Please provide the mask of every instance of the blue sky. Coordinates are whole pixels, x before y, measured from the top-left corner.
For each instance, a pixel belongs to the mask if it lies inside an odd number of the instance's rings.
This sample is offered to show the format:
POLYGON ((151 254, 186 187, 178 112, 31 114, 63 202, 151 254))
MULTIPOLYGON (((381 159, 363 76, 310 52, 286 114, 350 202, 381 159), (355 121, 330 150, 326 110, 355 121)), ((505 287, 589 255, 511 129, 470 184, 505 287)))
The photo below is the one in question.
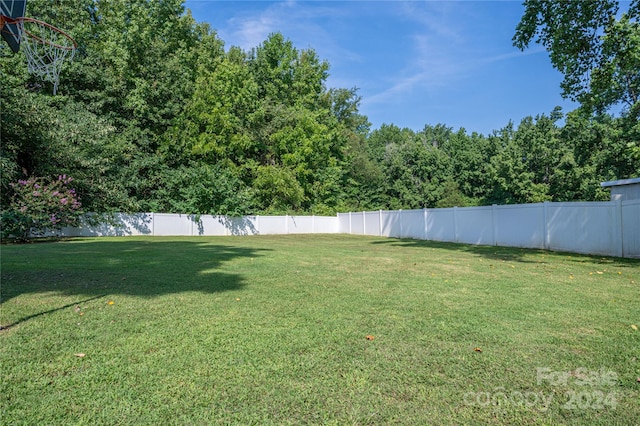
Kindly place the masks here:
POLYGON ((520 1, 250 1, 186 0, 186 7, 191 10, 196 21, 209 23, 225 43, 226 48, 237 46, 247 50, 260 45, 271 32, 280 32, 299 49, 313 48, 331 67, 327 87, 358 88, 362 98, 360 112, 368 117, 374 130, 384 123, 419 131, 426 125, 444 124, 457 129, 463 127, 470 133, 475 131, 486 135, 507 125, 511 119, 517 125, 523 117, 550 113, 557 104, 567 113, 577 106, 560 96, 562 75, 553 69, 546 51, 537 44, 522 52, 512 46, 512 36, 524 10, 520 1))

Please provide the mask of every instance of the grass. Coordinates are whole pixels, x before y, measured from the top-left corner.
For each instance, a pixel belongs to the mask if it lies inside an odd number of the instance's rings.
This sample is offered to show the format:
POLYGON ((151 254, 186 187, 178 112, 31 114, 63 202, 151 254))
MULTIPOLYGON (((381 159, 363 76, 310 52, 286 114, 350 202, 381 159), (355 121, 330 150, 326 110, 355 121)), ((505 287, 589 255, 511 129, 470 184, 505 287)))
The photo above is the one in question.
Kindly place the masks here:
POLYGON ((640 261, 536 251, 364 237, 310 235, 196 238, 106 238, 1 246, 0 357, 1 366, 0 418, 4 424, 543 424, 637 424, 640 411, 640 261))

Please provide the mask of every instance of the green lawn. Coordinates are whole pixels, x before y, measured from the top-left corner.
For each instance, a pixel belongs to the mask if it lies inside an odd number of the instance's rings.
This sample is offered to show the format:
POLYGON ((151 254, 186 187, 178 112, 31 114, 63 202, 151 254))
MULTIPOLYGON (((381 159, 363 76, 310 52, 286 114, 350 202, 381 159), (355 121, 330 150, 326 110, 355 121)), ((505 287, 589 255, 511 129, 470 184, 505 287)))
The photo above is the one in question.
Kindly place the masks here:
POLYGON ((353 236, 306 235, 196 238, 104 238, 1 246, 0 422, 4 424, 456 424, 636 424, 640 418, 640 261, 525 250, 353 236))

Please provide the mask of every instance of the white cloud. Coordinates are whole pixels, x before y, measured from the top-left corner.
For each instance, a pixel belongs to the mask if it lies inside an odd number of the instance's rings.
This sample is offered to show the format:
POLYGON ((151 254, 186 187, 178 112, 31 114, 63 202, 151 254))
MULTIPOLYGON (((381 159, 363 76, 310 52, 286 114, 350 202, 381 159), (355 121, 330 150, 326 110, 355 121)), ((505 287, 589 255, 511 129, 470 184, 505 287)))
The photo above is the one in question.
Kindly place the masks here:
POLYGON ((400 98, 419 91, 426 96, 432 91, 449 87, 455 89, 460 85, 462 80, 472 79, 479 69, 532 54, 544 52, 543 48, 532 48, 522 53, 514 48, 502 53, 490 52, 491 47, 482 44, 478 39, 481 35, 473 32, 479 30, 490 31, 490 29, 474 26, 480 18, 475 15, 473 5, 459 2, 424 2, 404 1, 399 9, 401 19, 417 27, 410 36, 412 43, 406 56, 406 62, 388 82, 388 87, 366 97, 363 103, 367 105, 402 102, 400 98))
POLYGON ((329 46, 345 53, 345 48, 340 49, 332 33, 325 28, 321 23, 329 19, 336 19, 344 16, 344 8, 312 2, 298 2, 290 0, 285 2, 265 3, 265 8, 258 8, 253 12, 247 12, 233 17, 228 20, 225 27, 219 29, 220 36, 230 45, 238 46, 245 50, 249 50, 261 44, 271 33, 279 32, 293 41, 297 48, 313 48, 317 50, 317 46, 329 46))

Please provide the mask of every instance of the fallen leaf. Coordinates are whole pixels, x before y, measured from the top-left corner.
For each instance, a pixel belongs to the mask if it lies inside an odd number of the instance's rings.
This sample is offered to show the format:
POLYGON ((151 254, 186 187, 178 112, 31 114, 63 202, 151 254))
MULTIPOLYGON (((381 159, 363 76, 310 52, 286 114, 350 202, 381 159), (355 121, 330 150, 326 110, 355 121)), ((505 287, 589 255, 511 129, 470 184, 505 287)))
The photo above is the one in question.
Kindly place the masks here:
POLYGON ((77 354, 73 354, 77 357, 83 358, 87 355, 83 353, 75 353, 77 354))
POLYGON ((637 331, 638 330, 638 326, 634 324, 632 324, 631 327, 632 329, 637 331))
POLYGON ((482 349, 478 347, 477 347, 473 349, 475 350, 473 351, 478 352, 482 352, 482 349))
POLYGON ((81 310, 81 308, 78 304, 75 308, 76 313, 77 312, 80 312, 81 310))
POLYGON ((80 312, 79 315, 82 316, 84 315, 84 312, 80 312))
POLYGON ((112 301, 108 301, 107 303, 108 305, 112 305, 116 302, 112 301))
POLYGON ((602 274, 604 273, 601 271, 596 271, 596 273, 601 275, 602 274))
POLYGON ((368 340, 374 340, 375 337, 372 335, 367 335, 366 338, 368 340))

